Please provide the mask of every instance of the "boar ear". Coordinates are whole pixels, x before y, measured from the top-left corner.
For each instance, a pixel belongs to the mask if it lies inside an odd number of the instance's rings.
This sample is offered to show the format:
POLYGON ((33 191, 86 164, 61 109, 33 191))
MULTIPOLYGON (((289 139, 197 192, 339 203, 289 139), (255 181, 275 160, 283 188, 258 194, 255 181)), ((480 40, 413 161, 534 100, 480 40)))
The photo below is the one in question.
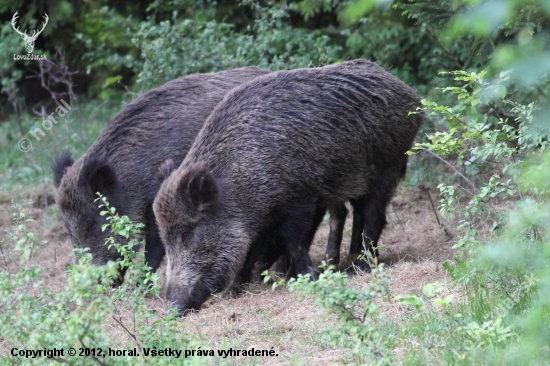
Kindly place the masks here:
POLYGON ((185 203, 186 202, 190 202, 196 210, 202 212, 215 207, 218 200, 218 186, 216 180, 210 171, 203 164, 198 164, 189 167, 186 170, 180 181, 180 192, 185 203))
POLYGON ((114 190, 116 183, 116 177, 113 169, 108 163, 90 162, 83 171, 82 177, 84 180, 83 184, 87 186, 95 199, 96 192, 99 192, 105 196, 109 194, 114 190))
POLYGON ((54 179, 54 185, 56 189, 59 188, 60 183, 68 168, 74 164, 73 160, 68 152, 64 152, 58 157, 52 160, 50 164, 52 171, 54 179))
POLYGON ((157 182, 162 183, 165 179, 169 177, 172 172, 176 169, 176 167, 172 159, 167 159, 159 168, 159 169, 157 173, 157 182))

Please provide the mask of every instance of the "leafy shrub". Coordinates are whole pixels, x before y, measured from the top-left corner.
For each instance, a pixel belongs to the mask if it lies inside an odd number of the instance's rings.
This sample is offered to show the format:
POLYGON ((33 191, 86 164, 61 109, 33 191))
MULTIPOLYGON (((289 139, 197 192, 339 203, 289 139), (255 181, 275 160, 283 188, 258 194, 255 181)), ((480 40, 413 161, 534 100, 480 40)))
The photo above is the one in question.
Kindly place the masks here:
MULTIPOLYGON (((7 236, 1 243, 3 265, 0 274, 0 320, 4 325, 0 331, 0 335, 14 347, 21 349, 43 349, 64 348, 65 354, 51 360, 68 364, 121 364, 134 363, 139 360, 144 361, 144 349, 162 349, 169 348, 185 350, 195 347, 192 340, 182 337, 180 327, 173 316, 159 317, 145 303, 146 296, 155 296, 159 290, 156 278, 143 263, 143 253, 135 250, 143 244, 135 238, 142 225, 133 223, 125 216, 119 217, 102 196, 100 205, 113 233, 129 239, 128 245, 120 245, 109 239, 108 244, 117 248, 124 258, 119 263, 111 262, 104 266, 91 266, 91 255, 82 249, 74 249, 76 263, 66 272, 67 284, 61 291, 51 292, 41 278, 40 266, 31 262, 31 253, 36 247, 34 235, 26 229, 24 222, 30 202, 26 200, 21 204, 14 202, 13 226, 7 231, 7 236), (120 341, 132 343, 142 358, 127 355, 121 356, 109 355, 108 349, 133 349, 120 341), (107 334, 107 320, 112 320, 126 335, 126 340, 116 339, 107 334), (128 267, 126 284, 112 289, 113 280, 117 278, 119 265, 128 267), (103 353, 93 353, 72 357, 67 354, 69 347, 95 349, 101 349, 103 353)), ((173 357, 146 358, 149 364, 166 364, 173 361, 173 357)), ((179 363, 203 363, 191 357, 181 357, 179 363)), ((32 362, 32 359, 19 358, 22 363, 32 362)), ((12 361, 11 357, 4 362, 12 361)))
POLYGON ((316 32, 309 32, 303 29, 294 28, 285 21, 290 15, 279 3, 270 2, 265 6, 250 2, 254 10, 255 20, 243 33, 237 32, 233 24, 222 22, 190 19, 163 21, 158 24, 151 22, 143 23, 132 41, 141 49, 144 60, 143 70, 140 71, 138 81, 147 84, 153 84, 170 80, 183 75, 198 72, 209 72, 250 65, 276 70, 306 67, 311 64, 328 63, 336 62, 340 47, 329 45, 329 38, 316 32))
POLYGON ((312 296, 318 305, 337 317, 339 325, 328 325, 320 330, 320 341, 335 347, 340 346, 350 350, 354 360, 362 364, 367 363, 374 365, 387 365, 392 364, 392 358, 389 350, 394 340, 391 334, 390 336, 380 331, 380 325, 377 301, 388 297, 389 292, 388 288, 389 276, 384 272, 383 265, 379 265, 372 270, 372 280, 362 290, 347 285, 347 274, 335 271, 335 267, 331 265, 327 269, 324 261, 321 267, 324 271, 315 282, 310 281, 309 275, 304 276, 299 275, 297 279, 291 279, 288 283, 288 291, 297 293, 300 299, 305 296, 312 296))
POLYGON ((501 225, 498 213, 491 205, 496 200, 503 200, 518 197, 521 193, 521 186, 517 172, 524 164, 525 158, 546 150, 550 135, 533 124, 533 119, 538 107, 537 103, 520 104, 508 98, 505 83, 508 78, 508 73, 504 72, 496 80, 485 80, 486 71, 476 72, 455 71, 450 74, 455 76, 455 80, 464 83, 459 86, 441 88, 441 92, 449 92, 457 97, 458 103, 452 107, 438 104, 428 100, 423 100, 423 109, 431 116, 438 117, 446 129, 428 135, 429 142, 416 144, 412 149, 418 151, 426 149, 446 159, 452 159, 451 163, 444 160, 461 179, 462 183, 445 184, 441 182, 438 186, 441 194, 440 209, 442 213, 449 214, 457 211, 458 205, 457 188, 470 198, 468 205, 460 208, 462 215, 458 228, 466 233, 456 246, 466 246, 476 243, 477 230, 476 225, 483 219, 493 221, 492 228, 496 229, 501 225))

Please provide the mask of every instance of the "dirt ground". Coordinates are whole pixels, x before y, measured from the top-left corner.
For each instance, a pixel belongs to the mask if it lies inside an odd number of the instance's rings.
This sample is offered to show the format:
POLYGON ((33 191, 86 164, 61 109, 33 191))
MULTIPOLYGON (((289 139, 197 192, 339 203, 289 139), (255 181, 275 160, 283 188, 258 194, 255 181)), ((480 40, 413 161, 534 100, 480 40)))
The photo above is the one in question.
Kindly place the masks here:
MULTIPOLYGON (((314 364, 341 363, 347 350, 326 347, 315 340, 317 330, 332 321, 308 299, 298 303, 295 295, 282 288, 272 291, 270 285, 255 282, 239 298, 227 299, 214 296, 205 304, 200 312, 188 315, 181 322, 186 325, 184 332, 195 336, 198 341, 214 348, 222 346, 222 341, 228 347, 267 349, 274 347, 279 356, 263 360, 261 364, 300 363, 314 364)), ((388 208, 387 215, 388 224, 383 233, 380 242, 380 260, 387 264, 387 272, 391 277, 390 294, 418 294, 425 284, 436 281, 445 282, 447 275, 440 264, 452 258, 451 247, 456 241, 457 234, 450 229, 439 226, 427 192, 418 188, 407 188, 401 187, 388 208)), ((37 187, 25 190, 25 195, 36 201, 28 215, 36 221, 26 224, 39 240, 46 240, 44 246, 33 253, 33 259, 41 264, 44 284, 52 290, 65 286, 64 273, 72 262, 72 245, 53 200, 54 189, 37 187), (48 209, 43 206, 47 201, 48 209)), ((323 258, 329 230, 326 216, 316 235, 310 253, 313 263, 320 263, 323 258)), ((0 193, 0 226, 3 232, 10 224, 12 210, 10 199, 20 199, 11 193, 0 193)), ((405 307, 390 302, 380 305, 383 316, 397 318, 408 311, 405 307)), ((342 249, 342 259, 348 251, 351 228, 351 210, 346 224, 342 249)), ((162 296, 148 299, 148 304, 160 314, 166 310, 162 296)), ((350 285, 361 287, 368 283, 370 274, 352 276, 350 285)), ((120 332, 121 339, 126 335, 112 322, 107 324, 115 334, 120 332)), ((162 286, 164 282, 164 266, 159 271, 162 286)), ((5 342, 0 341, 0 353, 5 354, 5 342)), ((432 200, 437 198, 432 191, 432 200)), ((444 225, 445 220, 439 217, 444 225)))

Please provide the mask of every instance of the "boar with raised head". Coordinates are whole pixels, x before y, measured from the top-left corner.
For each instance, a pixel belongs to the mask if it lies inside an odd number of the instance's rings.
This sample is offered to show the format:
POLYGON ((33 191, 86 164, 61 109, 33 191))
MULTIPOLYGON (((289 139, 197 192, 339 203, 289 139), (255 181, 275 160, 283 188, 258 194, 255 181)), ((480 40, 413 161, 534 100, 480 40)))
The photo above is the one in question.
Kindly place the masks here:
MULTIPOLYGON (((222 72, 188 75, 169 82, 142 95, 124 107, 107 125, 98 138, 81 158, 74 163, 68 154, 63 154, 52 163, 54 183, 57 188, 56 202, 61 211, 64 222, 74 243, 81 247, 89 248, 95 264, 101 265, 110 260, 116 260, 121 257, 114 248, 108 249, 104 240, 113 234, 108 230, 101 232, 101 226, 107 222, 104 217, 100 216, 95 193, 100 191, 120 215, 128 215, 133 221, 145 223, 145 257, 149 266, 156 270, 164 254, 152 208, 154 197, 160 185, 155 177, 159 167, 165 160, 172 159, 178 166, 184 158, 205 121, 214 108, 230 90, 270 71, 254 67, 246 67, 222 72)), ((123 238, 117 237, 119 243, 125 243, 123 238)))
POLYGON ((189 309, 198 309, 211 293, 225 289, 251 260, 258 259, 249 253, 261 251, 256 247, 264 245, 266 235, 276 233, 291 256, 297 273, 316 275, 307 251, 309 244, 306 239, 312 229, 318 209, 351 200, 358 214, 366 246, 375 246, 385 223, 385 210, 406 165, 408 151, 422 122, 422 114, 408 114, 420 105, 420 98, 414 90, 374 63, 362 59, 318 68, 292 70, 260 77, 231 91, 210 115, 182 164, 164 181, 155 199, 153 207, 167 256, 167 299, 182 313, 189 309))

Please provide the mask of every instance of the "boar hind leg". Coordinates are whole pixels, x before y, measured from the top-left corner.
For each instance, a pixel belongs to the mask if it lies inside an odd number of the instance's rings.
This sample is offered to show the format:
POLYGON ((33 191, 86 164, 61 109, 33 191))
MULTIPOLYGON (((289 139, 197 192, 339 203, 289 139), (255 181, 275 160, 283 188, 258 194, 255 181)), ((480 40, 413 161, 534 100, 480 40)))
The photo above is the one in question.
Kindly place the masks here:
POLYGON ((334 204, 329 206, 330 220, 330 231, 325 256, 325 260, 328 266, 330 264, 337 265, 340 260, 340 250, 345 222, 348 211, 344 202, 339 204, 334 204))
POLYGON ((314 236, 318 226, 322 220, 326 210, 325 206, 307 205, 302 205, 294 208, 286 214, 281 223, 281 234, 291 259, 291 264, 287 274, 287 278, 293 277, 298 274, 310 274, 311 279, 317 279, 317 273, 314 268, 308 253, 314 236))
MULTIPOLYGON (((377 259, 379 255, 378 248, 378 241, 384 228, 387 223, 386 218, 386 208, 391 199, 396 186, 398 179, 393 180, 392 179, 374 181, 369 193, 357 199, 350 201, 354 209, 353 216, 353 220, 352 237, 350 245, 350 254, 363 254, 368 250, 373 258, 377 259)), ((357 267, 363 271, 370 272, 370 267, 367 259, 361 259, 356 261, 357 267)))
POLYGON ((365 224, 365 205, 366 197, 362 197, 358 199, 349 200, 353 208, 353 215, 352 232, 349 251, 350 255, 356 255, 361 254, 364 249, 363 246, 363 232, 365 224))
POLYGON ((151 206, 149 206, 146 213, 146 224, 145 231, 146 229, 145 239, 145 258, 146 264, 150 267, 152 272, 156 271, 165 255, 165 250, 160 238, 158 228, 154 214, 151 206))

